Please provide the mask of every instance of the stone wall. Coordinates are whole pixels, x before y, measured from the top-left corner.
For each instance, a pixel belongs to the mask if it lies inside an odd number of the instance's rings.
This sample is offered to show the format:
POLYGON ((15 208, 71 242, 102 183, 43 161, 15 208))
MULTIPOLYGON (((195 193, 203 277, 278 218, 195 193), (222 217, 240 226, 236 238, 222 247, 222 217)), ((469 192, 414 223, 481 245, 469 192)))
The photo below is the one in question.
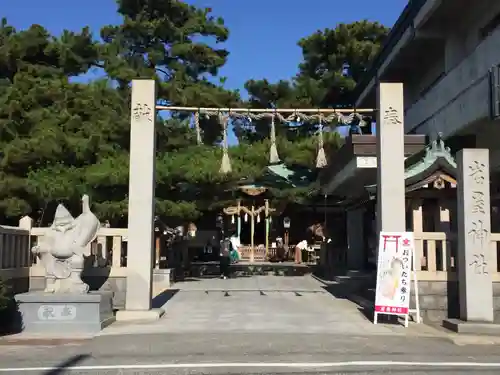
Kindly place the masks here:
MULTIPOLYGON (((125 309, 126 280, 126 276, 122 274, 114 275, 109 268, 94 268, 84 273, 83 280, 90 285, 91 290, 109 291, 113 292, 113 308, 117 310, 125 309)), ((153 272, 153 293, 169 288, 171 284, 171 276, 170 269, 155 269, 153 272)), ((45 280, 43 276, 32 276, 29 283, 29 289, 33 291, 43 290, 45 287, 45 280)))
MULTIPOLYGON (((458 283, 456 280, 448 281, 420 281, 419 279, 418 284, 421 316, 425 322, 433 324, 441 324, 444 319, 449 318, 459 318, 459 304, 458 283)), ((352 273, 348 272, 347 276, 344 278, 338 276, 334 277, 337 282, 342 282, 343 287, 350 283, 349 292, 360 297, 369 302, 374 303, 375 297, 375 288, 376 278, 375 273, 369 274, 365 274, 364 277, 353 277, 352 273)), ((494 314, 495 320, 500 320, 500 282, 493 282, 493 294, 494 314)), ((410 307, 415 310, 415 299, 412 280, 411 300, 410 307)), ((454 279, 454 274, 450 276, 454 279)))
MULTIPOLYGON (((454 280, 452 281, 419 281, 419 297, 421 314, 425 322, 436 323, 440 323, 447 318, 459 318, 458 282, 454 280)), ((495 316, 495 320, 500 318, 500 283, 496 282, 493 285, 493 292, 495 316)), ((415 309, 415 296, 412 295, 411 307, 415 309)))

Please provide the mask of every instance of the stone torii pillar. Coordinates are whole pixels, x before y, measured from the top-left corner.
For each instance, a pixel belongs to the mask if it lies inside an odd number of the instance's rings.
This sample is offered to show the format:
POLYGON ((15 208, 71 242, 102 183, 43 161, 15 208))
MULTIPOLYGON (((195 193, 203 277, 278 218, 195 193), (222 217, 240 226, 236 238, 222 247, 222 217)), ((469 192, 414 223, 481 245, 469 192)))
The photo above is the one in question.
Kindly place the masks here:
POLYGON ((154 226, 155 184, 156 138, 155 126, 156 112, 156 93, 155 80, 132 80, 131 117, 129 183, 128 232, 126 297, 125 310, 117 311, 116 320, 151 320, 158 319, 164 312, 160 309, 152 309, 152 283, 154 251, 154 226))
POLYGON ((376 128, 377 146, 377 234, 382 231, 391 232, 406 232, 405 190, 404 179, 404 106, 403 83, 379 83, 377 90, 377 99, 378 107, 376 128))

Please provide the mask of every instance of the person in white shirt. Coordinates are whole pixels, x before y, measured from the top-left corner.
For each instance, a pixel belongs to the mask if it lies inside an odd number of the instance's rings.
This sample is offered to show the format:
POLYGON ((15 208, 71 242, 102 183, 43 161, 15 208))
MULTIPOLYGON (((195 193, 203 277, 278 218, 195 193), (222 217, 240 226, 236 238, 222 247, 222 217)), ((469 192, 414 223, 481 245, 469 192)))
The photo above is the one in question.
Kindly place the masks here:
POLYGON ((298 264, 302 263, 302 251, 307 249, 309 246, 308 241, 306 240, 302 240, 302 241, 298 243, 295 247, 295 254, 294 259, 296 264, 298 264))

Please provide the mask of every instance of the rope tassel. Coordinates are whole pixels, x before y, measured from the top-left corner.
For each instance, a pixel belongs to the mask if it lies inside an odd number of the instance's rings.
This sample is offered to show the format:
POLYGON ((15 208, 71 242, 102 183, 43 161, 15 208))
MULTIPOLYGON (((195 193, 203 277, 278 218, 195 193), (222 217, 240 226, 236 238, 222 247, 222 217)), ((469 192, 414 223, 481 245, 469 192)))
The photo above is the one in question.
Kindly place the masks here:
POLYGON ((201 132, 200 121, 200 112, 198 111, 194 113, 194 124, 196 132, 196 134, 197 144, 200 145, 202 144, 201 132))
POLYGON ((270 164, 275 164, 280 162, 279 154, 278 153, 276 143, 276 138, 275 119, 275 115, 273 114, 271 118, 270 140, 271 141, 270 152, 269 158, 270 164))
POLYGON ((228 152, 227 128, 228 120, 229 120, 229 116, 227 116, 219 115, 219 118, 222 123, 223 127, 223 155, 220 169, 220 173, 225 174, 231 173, 232 169, 230 160, 228 152))
POLYGON ((323 168, 327 166, 327 162, 326 155, 324 150, 323 129, 322 120, 320 115, 318 121, 319 121, 318 148, 318 152, 316 160, 316 168, 323 168))

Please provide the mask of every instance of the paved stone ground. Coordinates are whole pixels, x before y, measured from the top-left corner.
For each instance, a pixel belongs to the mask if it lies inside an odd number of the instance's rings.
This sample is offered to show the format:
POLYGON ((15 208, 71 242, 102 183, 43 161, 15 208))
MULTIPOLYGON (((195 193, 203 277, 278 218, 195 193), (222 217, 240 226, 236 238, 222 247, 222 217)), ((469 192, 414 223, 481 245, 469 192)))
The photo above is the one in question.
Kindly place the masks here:
MULTIPOLYGON (((413 324, 407 329, 399 325, 374 325, 365 316, 358 305, 344 298, 336 297, 329 292, 326 285, 310 276, 293 277, 253 276, 226 280, 215 279, 193 280, 175 284, 173 288, 179 290, 163 306, 166 312, 163 318, 158 321, 141 323, 117 322, 104 330, 101 335, 153 333, 226 332, 315 333, 330 333, 348 335, 437 335, 441 333, 428 326, 413 324)), ((175 292, 171 290, 167 294, 175 292)))

